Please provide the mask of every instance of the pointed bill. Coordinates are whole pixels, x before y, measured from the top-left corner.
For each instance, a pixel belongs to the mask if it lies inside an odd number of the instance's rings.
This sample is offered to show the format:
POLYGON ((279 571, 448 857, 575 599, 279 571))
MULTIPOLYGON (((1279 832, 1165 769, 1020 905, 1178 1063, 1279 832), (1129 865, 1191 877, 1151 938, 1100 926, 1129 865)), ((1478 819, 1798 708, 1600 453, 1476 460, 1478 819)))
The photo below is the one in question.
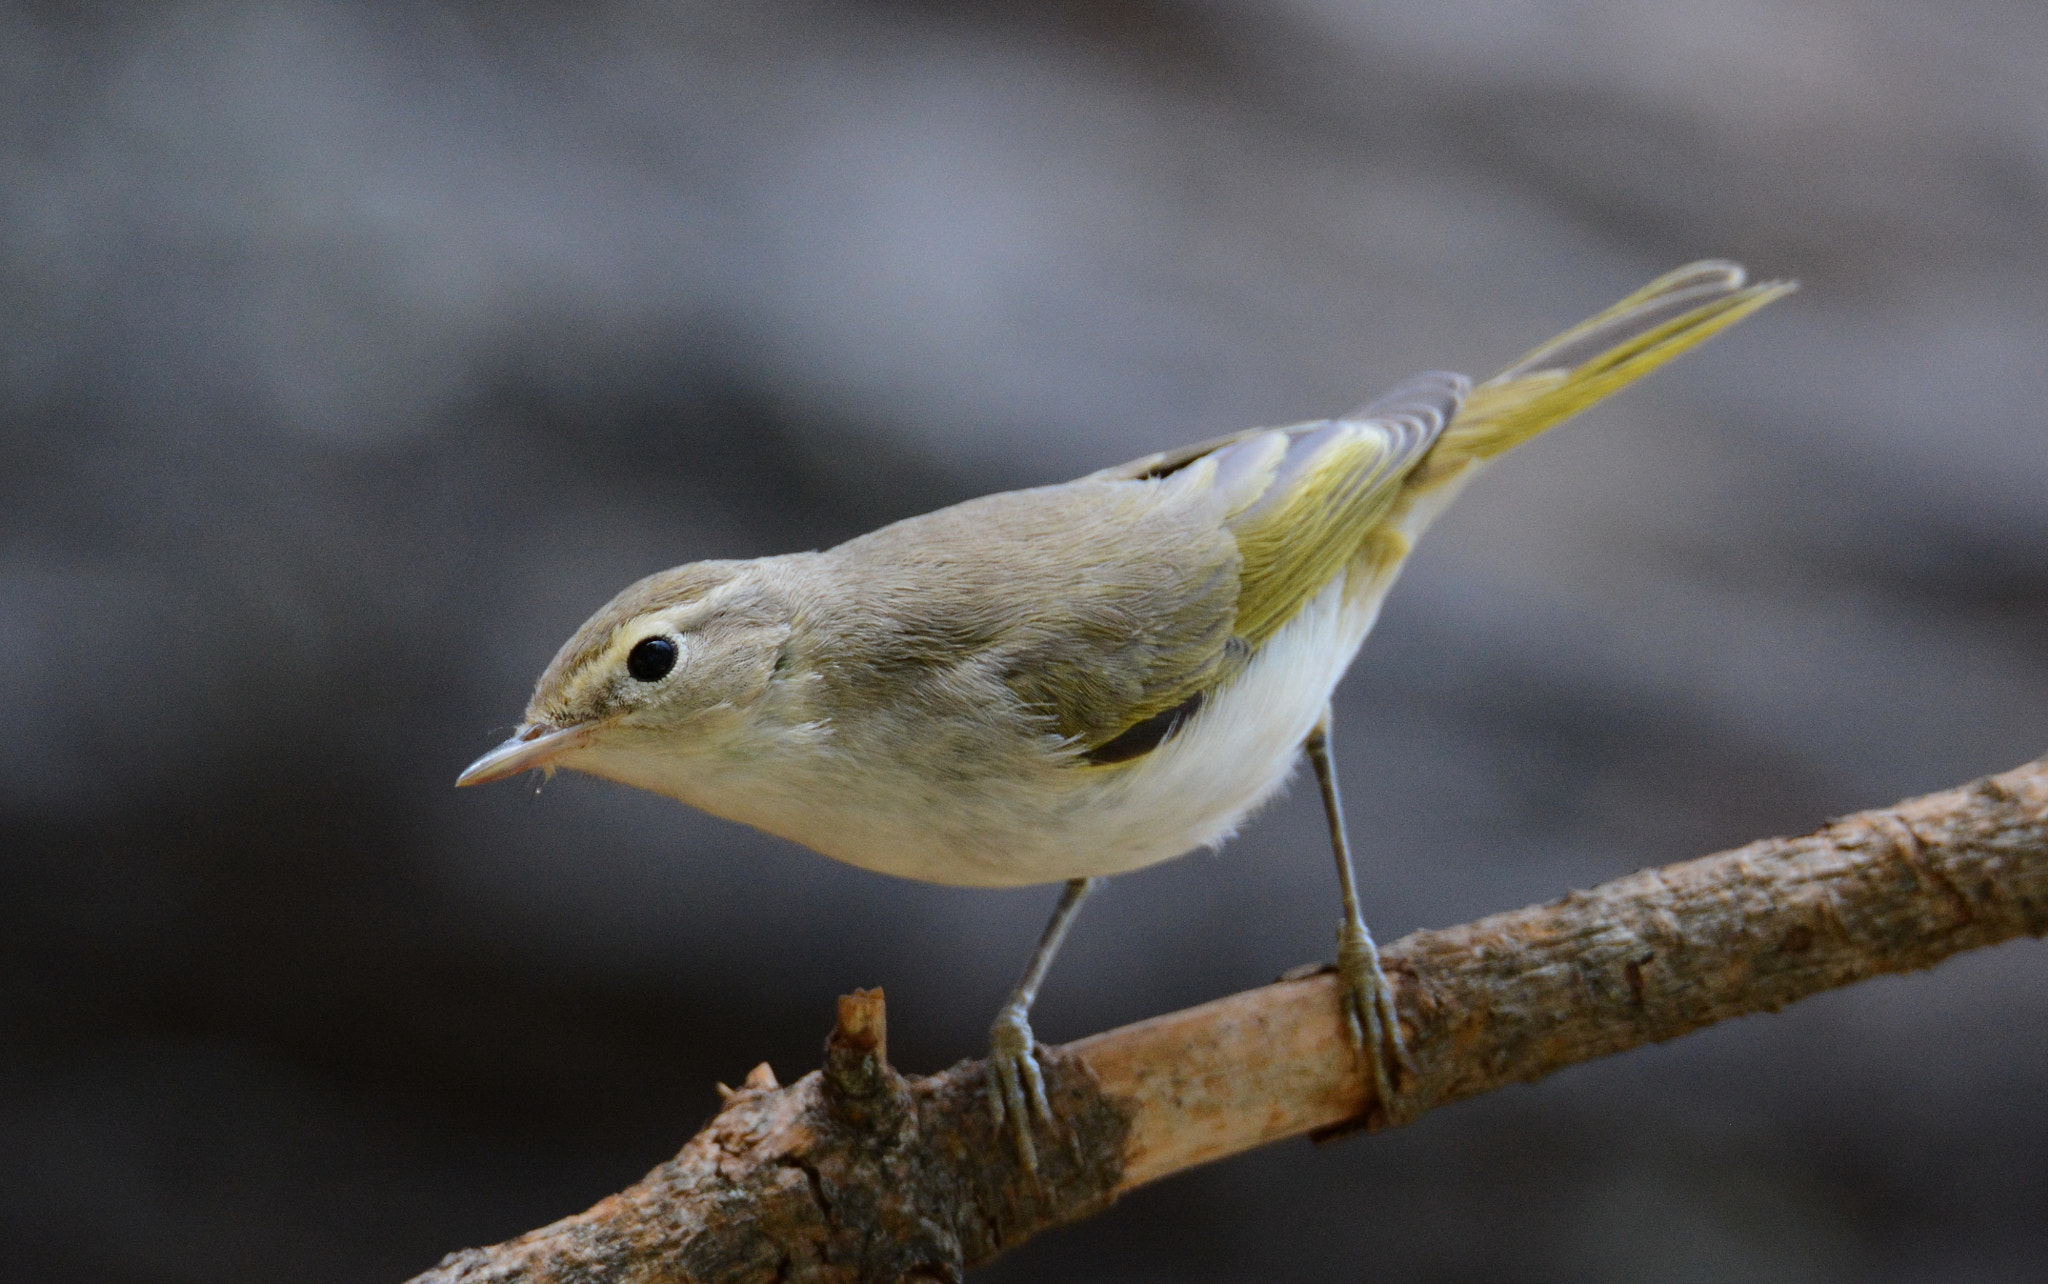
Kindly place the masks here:
POLYGON ((456 782, 457 787, 486 783, 512 776, 532 768, 547 766, 559 755, 588 743, 594 730, 593 726, 583 725, 555 728, 537 724, 525 727, 517 734, 481 757, 461 773, 456 782))

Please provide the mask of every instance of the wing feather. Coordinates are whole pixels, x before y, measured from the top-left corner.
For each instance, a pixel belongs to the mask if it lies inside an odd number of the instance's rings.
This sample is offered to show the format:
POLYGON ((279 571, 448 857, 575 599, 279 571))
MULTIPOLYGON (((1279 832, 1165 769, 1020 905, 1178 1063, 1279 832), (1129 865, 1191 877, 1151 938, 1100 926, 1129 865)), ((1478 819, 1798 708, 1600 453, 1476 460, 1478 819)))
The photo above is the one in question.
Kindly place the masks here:
MULTIPOLYGON (((1189 546, 1223 558, 1221 591, 1199 594, 1163 628, 1153 628, 1140 682, 1112 717, 1082 716, 1071 698, 1091 685, 1082 675, 1043 660, 1014 670, 1033 698, 1067 709, 1061 719, 1084 758, 1099 763, 1126 761, 1141 754, 1121 752, 1136 732, 1147 752, 1172 734, 1198 706, 1203 695, 1237 670, 1244 660, 1344 569, 1400 494, 1401 485, 1450 421, 1468 384, 1461 375, 1434 373, 1417 376, 1345 418, 1234 434, 1194 448, 1151 456, 1083 479, 1151 493, 1150 503, 1167 509, 1192 504, 1221 526, 1222 543, 1196 538, 1189 546)), ((1162 549, 1147 539, 1119 545, 1155 559, 1162 549)), ((1134 656, 1127 650, 1114 658, 1127 673, 1134 656)))
MULTIPOLYGON (((1242 557, 1235 635, 1254 648, 1263 643, 1343 570, 1401 494, 1405 479, 1425 457, 1454 414, 1467 386, 1462 376, 1433 372, 1411 379, 1349 417, 1287 430, 1288 448, 1264 494, 1228 521, 1242 557)), ((1245 447, 1237 443, 1220 454, 1245 447)))

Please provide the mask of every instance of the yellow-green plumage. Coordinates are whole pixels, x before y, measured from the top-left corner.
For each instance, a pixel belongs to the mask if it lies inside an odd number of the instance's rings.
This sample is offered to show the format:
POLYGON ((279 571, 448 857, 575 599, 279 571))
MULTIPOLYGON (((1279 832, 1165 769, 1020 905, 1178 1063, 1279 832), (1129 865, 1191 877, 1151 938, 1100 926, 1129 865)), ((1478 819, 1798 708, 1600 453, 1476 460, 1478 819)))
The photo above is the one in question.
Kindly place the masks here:
POLYGON ((1471 391, 1413 488, 1427 489, 1435 479, 1472 461, 1492 458, 1587 408, 1798 287, 1784 280, 1745 286, 1743 269, 1732 263, 1705 260, 1668 273, 1586 321, 1560 334, 1471 391))

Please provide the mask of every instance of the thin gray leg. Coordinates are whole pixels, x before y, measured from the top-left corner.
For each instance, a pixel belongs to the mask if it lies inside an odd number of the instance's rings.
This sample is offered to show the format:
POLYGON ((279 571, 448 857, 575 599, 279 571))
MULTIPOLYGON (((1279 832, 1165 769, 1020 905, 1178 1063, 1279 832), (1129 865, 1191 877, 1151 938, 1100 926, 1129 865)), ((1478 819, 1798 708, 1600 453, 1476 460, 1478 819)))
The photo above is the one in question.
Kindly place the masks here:
POLYGON ((988 1096, 995 1124, 1000 1130, 1007 1117, 1025 1168, 1036 1173, 1037 1161, 1031 1134, 1031 1114, 1050 1125, 1051 1113, 1044 1091, 1042 1075, 1035 1056, 1035 1042, 1028 1023, 1028 1012, 1082 902, 1103 879, 1095 878, 1070 879, 1019 982, 991 1026, 990 1066, 993 1078, 988 1096))
POLYGON ((1355 1047, 1370 1064, 1382 1109, 1393 1115, 1400 1076, 1410 1068, 1390 985, 1382 972, 1375 944, 1363 920, 1346 833, 1339 790, 1330 755, 1331 714, 1328 707, 1301 746, 1313 768, 1320 787, 1340 881, 1343 914, 1338 933, 1338 967, 1346 1025, 1355 1047))

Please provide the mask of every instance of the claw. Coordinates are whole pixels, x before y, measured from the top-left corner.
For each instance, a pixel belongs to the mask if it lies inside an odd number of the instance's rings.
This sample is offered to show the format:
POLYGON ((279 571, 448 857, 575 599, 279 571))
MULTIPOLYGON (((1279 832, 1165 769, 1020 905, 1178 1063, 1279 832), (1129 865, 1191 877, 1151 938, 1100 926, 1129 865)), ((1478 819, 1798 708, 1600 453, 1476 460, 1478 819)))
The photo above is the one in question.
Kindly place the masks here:
POLYGON ((1042 1073, 1036 1059, 1034 1038, 1022 1008, 1012 1004, 1001 1010, 991 1027, 991 1049, 989 1063, 992 1075, 988 1096, 993 1120, 999 1131, 1007 1122, 1025 1170, 1036 1174, 1037 1158, 1031 1134, 1032 1115, 1050 1124, 1051 1110, 1045 1094, 1042 1073))
POLYGON ((1380 1104, 1390 1118, 1395 1116, 1400 1078, 1412 1072, 1390 986, 1380 967, 1376 947, 1362 924, 1350 920, 1339 926, 1338 967, 1346 1029, 1355 1049, 1370 1064, 1380 1104))

